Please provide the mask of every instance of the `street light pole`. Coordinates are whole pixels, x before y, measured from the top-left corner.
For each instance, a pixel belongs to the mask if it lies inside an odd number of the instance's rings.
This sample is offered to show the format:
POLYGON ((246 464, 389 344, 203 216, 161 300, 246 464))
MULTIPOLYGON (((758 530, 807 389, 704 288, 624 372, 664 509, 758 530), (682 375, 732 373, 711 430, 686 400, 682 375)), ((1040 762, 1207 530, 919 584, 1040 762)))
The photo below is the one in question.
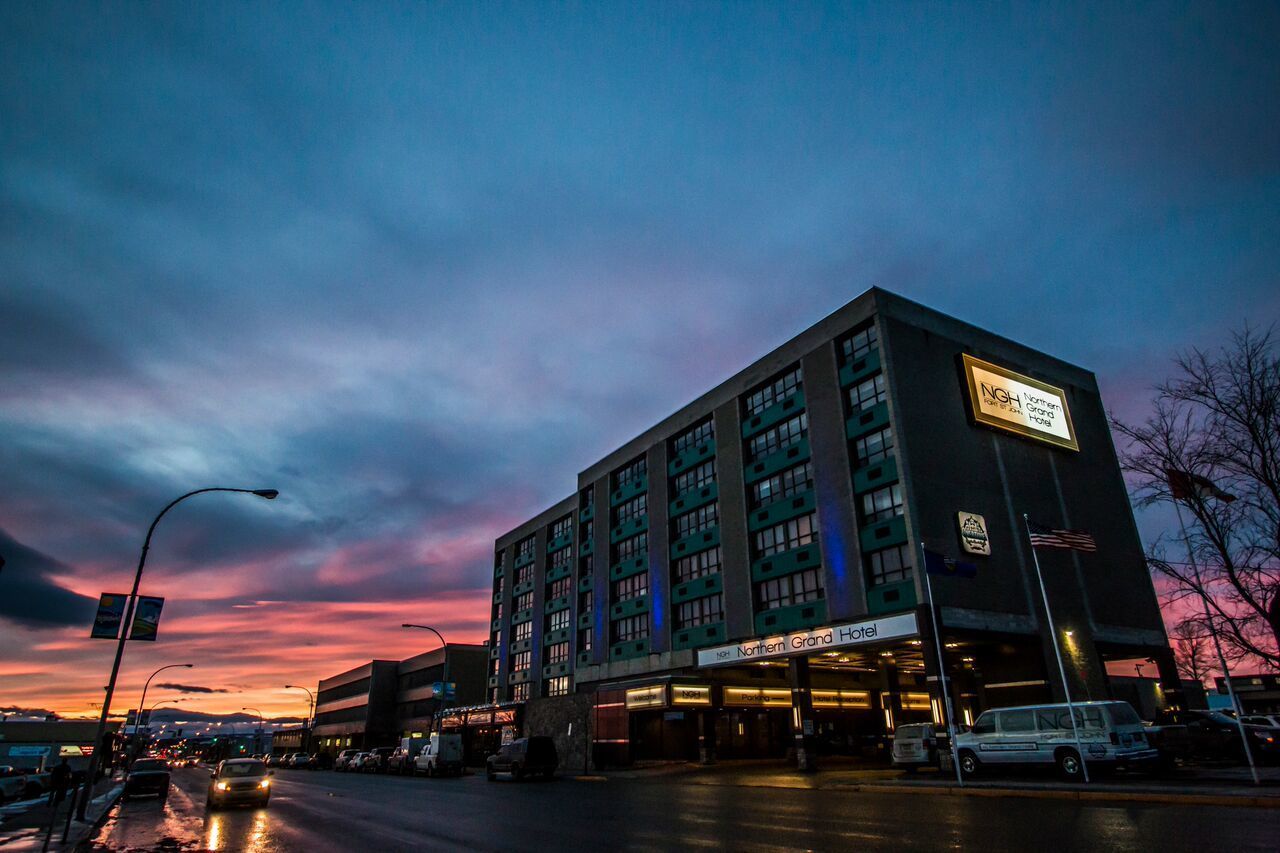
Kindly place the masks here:
POLYGON ((143 708, 145 707, 145 700, 150 681, 160 672, 170 668, 193 668, 195 664, 189 663, 166 665, 154 671, 148 678, 144 684, 144 688, 140 700, 133 733, 136 737, 138 729, 140 725, 143 708))
POLYGON ((310 754, 310 749, 311 733, 314 726, 315 708, 315 698, 313 693, 306 687, 295 685, 284 685, 285 689, 300 689, 305 691, 309 698, 309 713, 304 727, 305 735, 305 739, 303 745, 303 751, 310 754))
MULTIPOLYGON (((431 631, 439 638, 444 654, 442 665, 442 681, 445 686, 445 695, 447 695, 447 686, 449 679, 447 644, 442 634, 436 629, 430 626, 411 623, 402 623, 402 628, 419 629, 431 631)), ((440 730, 439 712, 443 710, 448 701, 442 696, 437 709, 437 713, 433 715, 432 730, 440 730)))
POLYGON ((279 493, 273 489, 245 489, 225 487, 208 487, 189 492, 177 498, 164 507, 151 523, 143 543, 132 589, 126 604, 126 608, 101 714, 97 728, 84 791, 76 810, 77 819, 84 821, 88 803, 91 797, 97 771, 100 765, 103 742, 110 708, 126 644, 130 631, 138 592, 152 535, 161 518, 171 509, 185 499, 207 492, 230 492, 250 494, 269 500, 275 499, 279 493))
POLYGON ((255 711, 259 718, 259 726, 254 740, 255 750, 255 754, 261 754, 261 739, 264 726, 264 720, 262 712, 259 709, 250 707, 243 707, 242 710, 255 711))

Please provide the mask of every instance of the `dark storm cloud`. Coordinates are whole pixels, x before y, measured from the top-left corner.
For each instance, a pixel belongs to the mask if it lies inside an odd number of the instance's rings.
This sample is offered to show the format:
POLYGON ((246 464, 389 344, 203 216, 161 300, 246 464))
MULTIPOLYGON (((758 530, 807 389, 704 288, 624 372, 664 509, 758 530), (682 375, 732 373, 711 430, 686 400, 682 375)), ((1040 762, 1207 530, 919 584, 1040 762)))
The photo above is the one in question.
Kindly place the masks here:
POLYGON ((195 685, 189 685, 165 682, 156 684, 155 689, 164 689, 191 694, 203 694, 226 693, 231 692, 225 688, 213 688, 195 685))
POLYGON ((4 568, 0 572, 0 616, 28 627, 83 625, 87 632, 92 623, 96 600, 76 593, 58 584, 51 576, 58 575, 66 577, 74 573, 71 568, 19 542, 0 529, 0 554, 5 560, 4 568))

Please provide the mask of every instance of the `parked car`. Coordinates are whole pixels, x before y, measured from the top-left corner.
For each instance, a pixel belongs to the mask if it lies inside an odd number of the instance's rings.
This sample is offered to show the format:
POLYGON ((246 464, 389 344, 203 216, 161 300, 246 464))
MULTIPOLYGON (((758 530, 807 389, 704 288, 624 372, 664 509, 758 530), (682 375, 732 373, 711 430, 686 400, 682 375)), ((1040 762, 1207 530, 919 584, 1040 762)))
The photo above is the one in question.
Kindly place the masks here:
POLYGON ((978 717, 970 730, 957 736, 958 759, 962 773, 972 777, 986 767, 1025 765, 1055 766, 1063 777, 1072 780, 1083 779, 1082 751, 1089 766, 1106 769, 1122 766, 1154 765, 1160 756, 1148 743, 1143 723, 1128 703, 1117 701, 1075 702, 1075 727, 1067 704, 1026 706, 987 710, 978 717))
POLYGON ((520 780, 528 776, 541 776, 550 780, 558 766, 558 757, 554 742, 550 737, 540 736, 516 739, 510 743, 502 745, 498 752, 488 757, 486 763, 486 774, 489 781, 495 780, 498 773, 509 772, 514 780, 520 780))
POLYGON ((411 773, 425 773, 429 776, 448 775, 462 775, 464 769, 462 739, 460 734, 452 733, 433 733, 411 767, 411 773))
POLYGON ((0 802, 24 799, 34 799, 40 797, 45 790, 38 780, 24 770, 8 765, 2 765, 0 769, 0 802))
POLYGON ((272 771, 268 769, 263 760, 252 758, 223 760, 211 774, 206 803, 208 809, 213 810, 233 803, 250 803, 265 807, 269 803, 272 771))
POLYGON ((360 751, 350 758, 345 769, 352 772, 361 772, 363 764, 368 757, 369 753, 365 751, 360 751))
POLYGON ((1280 715, 1245 715, 1240 720, 1247 725, 1253 725, 1271 728, 1280 728, 1280 715))
POLYGON ((370 772, 383 773, 387 771, 388 767, 388 760, 396 748, 391 747, 378 747, 368 752, 366 756, 360 765, 361 772, 369 773, 370 772))
POLYGON ((939 766, 939 748, 945 751, 949 746, 946 741, 946 732, 941 733, 942 747, 939 746, 939 737, 932 723, 899 725, 894 732, 891 754, 893 766, 912 772, 923 766, 939 766))
POLYGON ((155 795, 163 804, 167 799, 170 786, 170 768, 165 760, 157 758, 142 758, 134 761, 127 773, 122 798, 126 800, 141 795, 155 795))
POLYGON ((1179 724, 1155 724, 1147 723, 1145 730, 1149 744, 1157 750, 1160 766, 1165 770, 1172 770, 1182 761, 1190 759, 1193 753, 1192 742, 1186 726, 1179 724))
POLYGON ((315 760, 313 755, 299 752, 290 755, 286 766, 293 769, 315 769, 315 760))
POLYGON ((386 760, 386 768, 387 772, 399 775, 403 775, 412 771, 414 756, 408 748, 402 747, 396 747, 386 760))
POLYGON ((333 768, 336 771, 343 772, 352 769, 350 765, 352 760, 361 752, 355 749, 345 749, 340 751, 334 761, 333 768))
MULTIPOLYGON (((1235 719, 1220 711, 1198 710, 1167 710, 1159 713, 1156 720, 1157 724, 1180 724, 1185 726, 1190 737, 1193 753, 1197 758, 1244 760, 1244 753, 1240 738, 1240 726, 1235 719)), ((1280 728, 1252 724, 1242 718, 1243 726, 1255 759, 1261 762, 1274 762, 1280 760, 1280 728)))

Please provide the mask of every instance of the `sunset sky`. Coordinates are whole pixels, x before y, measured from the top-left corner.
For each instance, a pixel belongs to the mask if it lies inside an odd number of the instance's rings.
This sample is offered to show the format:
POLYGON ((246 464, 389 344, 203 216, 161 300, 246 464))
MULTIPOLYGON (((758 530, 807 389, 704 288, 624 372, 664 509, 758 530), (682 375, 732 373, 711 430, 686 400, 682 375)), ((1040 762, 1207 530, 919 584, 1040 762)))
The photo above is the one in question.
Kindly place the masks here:
POLYGON ((279 488, 278 501, 214 493, 183 503, 158 528, 142 592, 167 597, 158 643, 129 646, 116 708, 132 707, 145 674, 166 663, 196 662, 171 683, 199 687, 184 708, 300 715, 306 697, 281 685, 308 684, 374 657, 398 659, 430 648, 430 634, 400 630, 403 620, 433 624, 453 642, 485 640, 494 538, 574 489, 578 470, 874 284, 1095 370, 1112 409, 1136 417, 1177 347, 1217 345, 1230 330, 1280 318, 1280 11, 1271 4, 1150 9, 1140 4, 847 4, 271 4, 267 5, 0 3, 0 555, 0 705, 90 714, 110 669, 111 643, 87 638, 98 593, 127 592, 147 523, 172 497, 205 485, 279 488))

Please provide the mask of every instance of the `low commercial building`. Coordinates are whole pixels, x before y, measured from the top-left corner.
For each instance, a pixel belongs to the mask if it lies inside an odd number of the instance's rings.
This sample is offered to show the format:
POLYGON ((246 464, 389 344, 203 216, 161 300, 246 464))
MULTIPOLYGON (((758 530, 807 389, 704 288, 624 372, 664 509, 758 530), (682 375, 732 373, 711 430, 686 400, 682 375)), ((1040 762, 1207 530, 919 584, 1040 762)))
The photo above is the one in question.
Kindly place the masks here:
MULTIPOLYGON (((4 720, 0 725, 0 764, 22 769, 48 769, 66 758, 73 769, 86 769, 95 746, 94 739, 98 724, 98 720, 46 720, 42 721, 4 720)), ((120 722, 109 722, 104 739, 106 743, 115 743, 120 729, 120 722)))
MULTIPOLYGON (((1280 715, 1280 674, 1272 673, 1255 673, 1253 674, 1236 674, 1231 676, 1231 686, 1244 714, 1280 715)), ((1225 679, 1218 675, 1215 679, 1215 687, 1219 700, 1229 695, 1225 679)), ((1229 707, 1229 703, 1222 707, 1229 707)))
MULTIPOLYGON (((874 288, 577 474, 577 491, 501 537, 495 543, 489 702, 527 702, 525 733, 554 734, 564 749, 576 750, 587 726, 596 763, 704 756, 779 756, 793 752, 882 753, 887 736, 902 722, 943 718, 933 621, 936 616, 955 715, 966 723, 985 708, 1065 698, 1033 559, 1038 552, 1072 697, 1097 700, 1113 695, 1105 663, 1129 658, 1154 659, 1166 700, 1177 701, 1179 683, 1094 375, 1083 368, 874 288), (1091 533, 1097 551, 1031 550, 1027 522, 1091 533), (931 578, 936 609, 928 608, 921 547, 977 567, 931 578)), ((1048 318, 1037 317, 1020 334, 1034 343, 1048 318)))
POLYGON ((320 681, 316 693, 316 719, 311 741, 314 750, 333 754, 347 748, 365 749, 396 745, 402 737, 423 737, 435 728, 440 710, 450 705, 471 704, 484 700, 488 649, 486 645, 451 644, 401 661, 376 660, 320 681))

